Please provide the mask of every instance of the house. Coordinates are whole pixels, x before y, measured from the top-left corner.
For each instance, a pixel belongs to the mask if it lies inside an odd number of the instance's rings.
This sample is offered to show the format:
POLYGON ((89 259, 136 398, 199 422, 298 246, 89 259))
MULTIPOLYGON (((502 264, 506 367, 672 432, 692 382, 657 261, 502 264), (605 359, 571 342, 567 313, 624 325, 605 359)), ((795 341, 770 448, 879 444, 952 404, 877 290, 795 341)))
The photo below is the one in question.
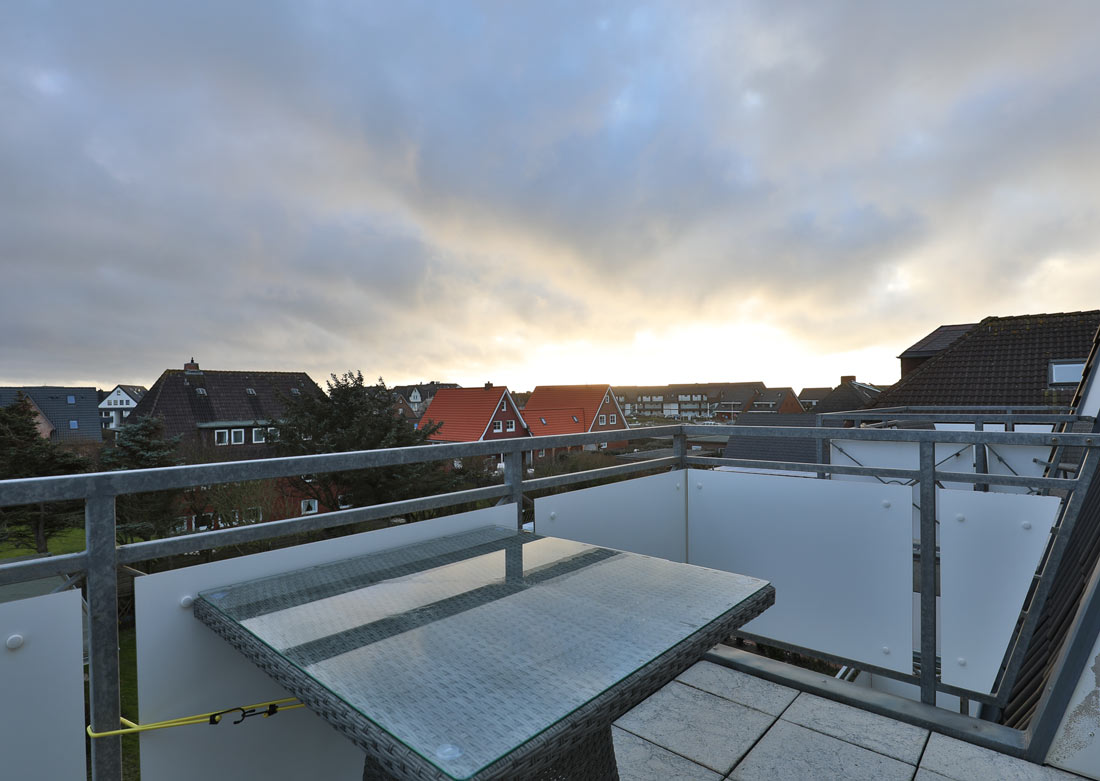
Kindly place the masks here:
POLYGON ((752 401, 751 412, 764 412, 784 414, 801 414, 804 410, 792 388, 772 388, 759 391, 752 401))
POLYGON ((304 394, 323 394, 315 382, 304 372, 244 371, 203 370, 193 359, 181 369, 166 369, 134 408, 130 417, 159 417, 163 422, 166 437, 180 436, 182 448, 190 461, 215 460, 219 461, 261 458, 267 455, 266 445, 269 431, 277 426, 285 408, 285 399, 304 394))
POLYGON ((926 406, 1028 406, 1032 405, 1067 406, 1072 402, 1094 339, 1100 327, 1100 310, 985 318, 902 378, 878 397, 875 407, 926 406))
POLYGON ((60 442, 75 443, 102 443, 102 432, 98 406, 99 398, 98 391, 92 387, 36 386, 0 387, 0 406, 10 406, 21 394, 30 399, 39 416, 39 432, 45 438, 60 442))
POLYGON ((829 387, 819 387, 817 388, 804 388, 798 395, 799 401, 805 411, 809 412, 814 411, 819 402, 832 392, 833 388, 829 387))
POLYGON ((857 381, 855 376, 849 375, 840 377, 840 384, 821 399, 812 410, 816 413, 823 413, 838 412, 862 409, 874 405, 882 392, 882 388, 872 384, 857 381))
POLYGON ((723 392, 721 399, 713 410, 715 419, 722 422, 734 421, 743 412, 752 410, 754 402, 760 393, 766 389, 763 383, 751 383, 729 389, 723 392))
MULTIPOLYGON (((538 436, 624 430, 628 428, 617 394, 610 385, 569 385, 537 386, 528 398, 524 411, 531 435, 538 436)), ((535 451, 534 461, 553 457, 559 449, 543 450, 535 451)), ((600 444, 601 448, 618 448, 624 446, 623 441, 610 441, 600 444)), ((594 444, 584 449, 597 449, 594 444)), ((576 447, 565 450, 581 449, 576 447)))
POLYGON ((969 324, 945 325, 941 326, 902 352, 898 357, 901 362, 901 378, 906 376, 930 358, 941 352, 976 325, 971 323, 969 324))
POLYGON ((444 443, 486 441, 530 436, 525 420, 505 386, 496 386, 488 383, 482 388, 439 388, 421 418, 424 422, 441 424, 439 428, 427 438, 430 442, 444 443))
POLYGON ((765 390, 764 382, 672 384, 663 386, 617 386, 616 396, 624 413, 631 416, 649 416, 691 420, 697 418, 716 418, 728 420, 750 405, 757 392, 765 390))
POLYGON ((458 388, 456 383, 442 383, 435 381, 411 385, 400 385, 392 387, 392 391, 398 400, 398 409, 404 417, 412 419, 419 419, 427 408, 437 391, 442 388, 458 388), (403 411, 405 405, 412 412, 411 416, 403 411))
POLYGON ((102 429, 116 430, 121 426, 124 419, 128 417, 147 391, 144 386, 134 385, 117 385, 109 392, 99 392, 100 399, 99 406, 101 421, 102 429))

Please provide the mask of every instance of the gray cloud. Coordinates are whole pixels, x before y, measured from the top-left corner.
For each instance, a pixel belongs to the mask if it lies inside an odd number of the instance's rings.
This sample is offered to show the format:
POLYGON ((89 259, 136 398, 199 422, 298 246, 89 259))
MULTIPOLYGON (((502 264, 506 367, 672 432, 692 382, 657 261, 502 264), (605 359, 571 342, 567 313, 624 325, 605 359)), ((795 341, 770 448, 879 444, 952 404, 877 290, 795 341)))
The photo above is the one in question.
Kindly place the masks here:
POLYGON ((1033 311, 1095 307, 1086 290, 1043 281, 1094 275, 1100 244, 1095 138, 1100 127, 1100 30, 1092 3, 947 3, 535 4, 484 3, 474 6, 332 3, 10 4, 0 9, 0 325, 0 382, 147 381, 194 353, 209 365, 307 369, 319 376, 350 366, 397 381, 463 366, 502 373, 541 343, 585 338, 607 345, 695 321, 761 318, 819 351, 840 352, 879 345, 895 352, 937 325, 1020 307, 1033 311))

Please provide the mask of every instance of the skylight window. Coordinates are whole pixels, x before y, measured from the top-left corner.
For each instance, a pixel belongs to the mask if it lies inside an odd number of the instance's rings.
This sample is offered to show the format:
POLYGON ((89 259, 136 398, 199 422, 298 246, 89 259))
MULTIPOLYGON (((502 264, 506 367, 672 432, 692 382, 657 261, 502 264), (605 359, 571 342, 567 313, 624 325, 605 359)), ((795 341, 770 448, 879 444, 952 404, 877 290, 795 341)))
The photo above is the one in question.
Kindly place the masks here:
POLYGON ((547 425, 547 421, 545 417, 540 417, 540 421, 542 425, 547 425))
POLYGON ((572 419, 574 423, 578 423, 579 421, 578 417, 576 415, 572 415, 572 419))
POLYGON ((195 390, 197 395, 202 396, 207 396, 207 390, 202 387, 196 387, 195 390))
POLYGON ((289 389, 291 394, 296 396, 300 395, 300 389, 296 387, 293 387, 289 389))
POLYGON ((1050 385, 1076 385, 1081 381, 1083 374, 1085 364, 1085 360, 1052 360, 1050 363, 1050 385))
POLYGON ((246 390, 247 395, 255 396, 257 395, 255 389, 250 387, 246 388, 246 390))

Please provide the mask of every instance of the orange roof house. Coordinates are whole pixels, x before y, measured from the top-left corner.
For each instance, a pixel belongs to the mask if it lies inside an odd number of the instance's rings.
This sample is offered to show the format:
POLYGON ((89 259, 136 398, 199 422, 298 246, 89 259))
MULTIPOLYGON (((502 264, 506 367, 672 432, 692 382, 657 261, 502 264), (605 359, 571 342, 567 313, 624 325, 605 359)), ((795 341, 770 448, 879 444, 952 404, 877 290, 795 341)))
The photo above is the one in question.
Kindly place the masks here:
POLYGON ((442 423, 441 427, 428 438, 431 442, 468 442, 529 436, 527 426, 506 387, 487 386, 483 388, 439 388, 422 417, 423 422, 442 423))
POLYGON ((531 395, 524 410, 533 435, 563 434, 626 429, 627 425, 614 392, 609 385, 557 385, 553 386, 537 386, 531 395))

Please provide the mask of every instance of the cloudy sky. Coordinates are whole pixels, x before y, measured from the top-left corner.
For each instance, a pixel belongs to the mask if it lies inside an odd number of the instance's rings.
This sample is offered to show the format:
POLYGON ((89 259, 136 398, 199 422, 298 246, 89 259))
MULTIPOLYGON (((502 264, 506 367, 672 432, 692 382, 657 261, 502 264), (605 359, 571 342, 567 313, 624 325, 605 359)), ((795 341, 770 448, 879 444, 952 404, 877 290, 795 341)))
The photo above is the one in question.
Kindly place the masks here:
POLYGON ((528 389, 537 384, 763 380, 773 386, 833 385, 842 373, 885 384, 898 378, 897 353, 940 324, 976 321, 985 316, 1094 309, 1100 305, 1100 19, 1094 2, 882 2, 457 3, 275 2, 83 3, 0 3, 0 384, 146 384, 193 356, 207 369, 307 370, 316 380, 352 367, 392 384, 433 379, 528 389))

